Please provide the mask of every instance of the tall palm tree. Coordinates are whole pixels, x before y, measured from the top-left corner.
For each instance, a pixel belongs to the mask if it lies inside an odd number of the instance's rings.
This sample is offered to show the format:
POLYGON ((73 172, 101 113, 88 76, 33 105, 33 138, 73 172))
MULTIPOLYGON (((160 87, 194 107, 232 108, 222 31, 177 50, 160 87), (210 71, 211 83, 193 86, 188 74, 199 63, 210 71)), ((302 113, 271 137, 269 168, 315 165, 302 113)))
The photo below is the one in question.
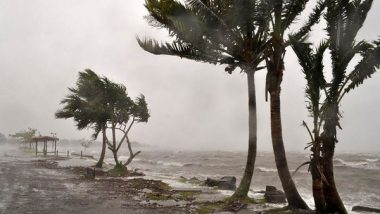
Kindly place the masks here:
POLYGON ((356 35, 366 19, 366 15, 371 7, 372 1, 337 1, 329 0, 327 3, 327 11, 326 18, 329 43, 322 43, 322 44, 315 55, 310 51, 309 44, 307 44, 294 40, 293 47, 299 59, 307 80, 307 87, 306 94, 311 103, 308 107, 314 119, 314 133, 312 148, 311 170, 313 181, 313 192, 316 205, 317 211, 321 212, 338 213, 347 213, 343 203, 339 195, 335 184, 333 168, 333 158, 335 149, 335 145, 338 141, 337 136, 337 127, 341 128, 339 122, 341 115, 339 110, 341 101, 344 96, 353 89, 363 83, 365 79, 370 78, 380 66, 380 40, 370 43, 363 41, 355 41, 356 35), (324 79, 322 59, 323 52, 326 47, 330 48, 332 61, 332 80, 328 82, 324 79), (348 70, 348 65, 356 55, 361 55, 361 59, 352 70, 348 70), (321 103, 321 95, 324 95, 324 101, 321 103))
POLYGON ((323 179, 325 179, 322 172, 322 161, 320 133, 322 123, 321 112, 322 114, 321 105, 321 100, 323 97, 323 92, 327 86, 323 71, 324 67, 323 62, 323 56, 329 45, 327 41, 322 41, 315 51, 310 48, 310 44, 306 43, 303 41, 298 41, 290 36, 292 47, 298 58, 307 82, 306 90, 305 91, 307 102, 307 108, 313 120, 313 128, 311 131, 306 122, 303 122, 303 126, 305 126, 311 139, 306 148, 310 148, 312 153, 309 161, 304 164, 309 164, 309 168, 312 176, 312 188, 316 211, 321 212, 325 212, 326 204, 323 191, 323 179))
POLYGON ((148 21, 152 26, 167 29, 170 36, 174 38, 173 43, 162 43, 152 40, 142 40, 138 39, 138 42, 143 49, 154 54, 158 54, 171 55, 198 61, 214 64, 226 65, 225 71, 231 73, 238 67, 247 74, 248 90, 249 127, 248 148, 247 160, 243 177, 232 199, 239 200, 246 198, 250 187, 253 174, 256 157, 257 137, 257 122, 256 103, 255 84, 254 75, 256 71, 262 69, 259 65, 264 60, 263 56, 263 52, 268 41, 268 25, 270 19, 266 16, 271 5, 265 1, 253 0, 186 0, 185 4, 172 0, 145 0, 145 6, 149 13, 148 21))
POLYGON ((340 116, 339 105, 344 95, 357 86, 364 82, 362 81, 372 75, 376 70, 375 68, 379 66, 379 45, 375 48, 370 44, 364 41, 357 42, 355 39, 358 32, 362 26, 370 9, 372 4, 372 0, 357 0, 353 1, 343 0, 327 0, 327 12, 325 17, 327 24, 327 31, 330 41, 329 50, 330 48, 332 63, 332 73, 333 77, 329 88, 328 88, 322 116, 324 121, 323 130, 321 134, 323 160, 323 172, 328 185, 324 185, 324 194, 326 202, 326 210, 330 212, 347 213, 339 195, 335 184, 333 168, 333 159, 335 148, 337 142, 337 127, 340 128, 339 119, 340 116), (357 54, 361 55, 362 59, 351 73, 347 74, 348 65, 357 54))
POLYGON ((85 128, 93 128, 94 130, 93 138, 96 139, 100 132, 102 132, 103 138, 103 142, 101 154, 99 160, 96 165, 96 167, 102 167, 105 155, 107 138, 106 135, 106 129, 108 117, 105 111, 104 105, 101 105, 101 100, 103 97, 103 85, 99 76, 94 72, 87 68, 84 72, 79 72, 79 77, 76 83, 76 88, 69 88, 70 94, 65 97, 61 102, 64 106, 62 109, 58 110, 55 114, 56 118, 60 118, 64 119, 73 118, 76 123, 77 128, 81 130, 85 128))
MULTIPOLYGON (((269 92, 270 98, 271 132, 273 148, 277 170, 290 207, 297 208, 308 208, 306 204, 300 196, 297 190, 288 168, 285 149, 282 134, 281 111, 280 100, 281 86, 284 69, 284 58, 286 49, 290 44, 284 38, 286 32, 294 21, 303 10, 308 2, 308 0, 291 1, 285 0, 266 0, 271 3, 272 7, 270 11, 271 27, 271 36, 269 44, 267 46, 265 56, 267 70, 266 83, 266 101, 269 92)), ((323 1, 319 1, 310 16, 308 20, 300 30, 294 34, 294 38, 300 38, 310 31, 311 27, 318 22, 325 5, 323 1)))

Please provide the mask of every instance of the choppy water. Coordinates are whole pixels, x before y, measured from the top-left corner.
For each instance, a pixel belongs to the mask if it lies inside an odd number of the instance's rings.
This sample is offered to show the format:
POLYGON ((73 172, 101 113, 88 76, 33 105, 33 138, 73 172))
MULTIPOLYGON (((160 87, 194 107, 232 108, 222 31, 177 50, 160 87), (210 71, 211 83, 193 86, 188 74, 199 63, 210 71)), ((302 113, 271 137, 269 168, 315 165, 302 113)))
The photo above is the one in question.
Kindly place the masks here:
MULTIPOLYGON (((139 169, 148 175, 162 178, 171 179, 175 182, 181 175, 188 178, 195 177, 202 179, 209 177, 236 176, 239 182, 245 166, 246 152, 210 151, 205 152, 193 151, 157 151, 152 148, 138 148, 143 151, 132 163, 130 167, 139 169)), ((350 211, 353 205, 360 205, 374 207, 379 207, 380 203, 380 154, 363 153, 355 154, 346 153, 344 154, 337 154, 334 160, 335 168, 335 177, 339 192, 345 204, 350 211)), ((251 187, 252 192, 265 189, 265 185, 274 185, 280 189, 282 187, 278 178, 273 155, 271 152, 259 152, 257 156, 255 171, 251 187)), ((313 202, 311 188, 311 177, 307 170, 307 167, 303 167, 293 176, 300 193, 310 206, 313 207, 313 202)), ((288 163, 292 171, 304 162, 309 160, 309 155, 306 153, 293 153, 287 153, 288 163)), ((83 148, 79 146, 71 146, 65 147, 60 146, 61 151, 70 150, 70 154, 74 152, 79 153, 83 148)), ((101 148, 92 146, 84 153, 92 155, 96 158, 101 148)), ((128 156, 127 150, 120 150, 120 160, 126 160, 128 156)), ((113 159, 109 151, 105 162, 112 163, 113 159)))

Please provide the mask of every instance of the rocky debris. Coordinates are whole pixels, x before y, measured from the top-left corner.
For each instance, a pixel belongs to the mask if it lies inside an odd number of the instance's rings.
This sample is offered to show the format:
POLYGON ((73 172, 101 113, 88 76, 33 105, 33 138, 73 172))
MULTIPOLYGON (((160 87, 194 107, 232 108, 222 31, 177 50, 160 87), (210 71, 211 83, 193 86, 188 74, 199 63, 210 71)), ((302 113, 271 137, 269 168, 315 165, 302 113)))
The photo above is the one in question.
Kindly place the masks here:
POLYGON ((215 185, 218 189, 227 190, 235 190, 236 188, 236 177, 234 176, 225 176, 219 179, 207 178, 205 182, 206 185, 210 187, 215 187, 215 185))
POLYGON ((90 179, 95 179, 95 177, 96 173, 95 168, 91 168, 89 167, 87 168, 86 169, 86 173, 84 175, 85 178, 90 179))
POLYGON ((264 197, 268 203, 286 203, 286 197, 283 191, 277 189, 276 187, 272 186, 266 186, 266 190, 264 196, 264 197))
POLYGON ((376 208, 372 208, 363 206, 354 206, 352 209, 352 211, 361 212, 367 212, 380 213, 380 209, 376 208))

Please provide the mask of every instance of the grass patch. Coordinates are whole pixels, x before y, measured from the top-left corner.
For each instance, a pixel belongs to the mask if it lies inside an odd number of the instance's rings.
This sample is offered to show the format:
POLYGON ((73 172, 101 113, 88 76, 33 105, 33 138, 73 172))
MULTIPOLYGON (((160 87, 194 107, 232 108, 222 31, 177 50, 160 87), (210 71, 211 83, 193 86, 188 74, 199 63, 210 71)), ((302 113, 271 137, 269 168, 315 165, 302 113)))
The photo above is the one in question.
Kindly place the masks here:
POLYGON ((147 196, 148 199, 151 200, 168 200, 172 197, 168 194, 157 192, 151 192, 153 193, 148 193, 147 196))
POLYGON ((200 204, 199 205, 198 210, 197 208, 197 213, 202 214, 207 214, 221 211, 223 210, 225 206, 225 202, 224 201, 221 201, 217 202, 208 202, 200 204))

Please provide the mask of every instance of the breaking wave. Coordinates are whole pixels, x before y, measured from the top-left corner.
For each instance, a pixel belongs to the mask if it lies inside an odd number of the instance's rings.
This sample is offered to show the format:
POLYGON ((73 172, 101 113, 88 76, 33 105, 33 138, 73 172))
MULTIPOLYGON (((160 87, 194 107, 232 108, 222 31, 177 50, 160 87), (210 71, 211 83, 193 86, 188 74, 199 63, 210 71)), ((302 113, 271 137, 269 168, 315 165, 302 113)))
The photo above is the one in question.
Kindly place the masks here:
POLYGON ((336 167, 337 166, 354 168, 363 169, 380 169, 380 167, 375 163, 379 160, 377 159, 367 159, 364 161, 346 161, 339 158, 335 158, 337 159, 334 159, 336 167))

